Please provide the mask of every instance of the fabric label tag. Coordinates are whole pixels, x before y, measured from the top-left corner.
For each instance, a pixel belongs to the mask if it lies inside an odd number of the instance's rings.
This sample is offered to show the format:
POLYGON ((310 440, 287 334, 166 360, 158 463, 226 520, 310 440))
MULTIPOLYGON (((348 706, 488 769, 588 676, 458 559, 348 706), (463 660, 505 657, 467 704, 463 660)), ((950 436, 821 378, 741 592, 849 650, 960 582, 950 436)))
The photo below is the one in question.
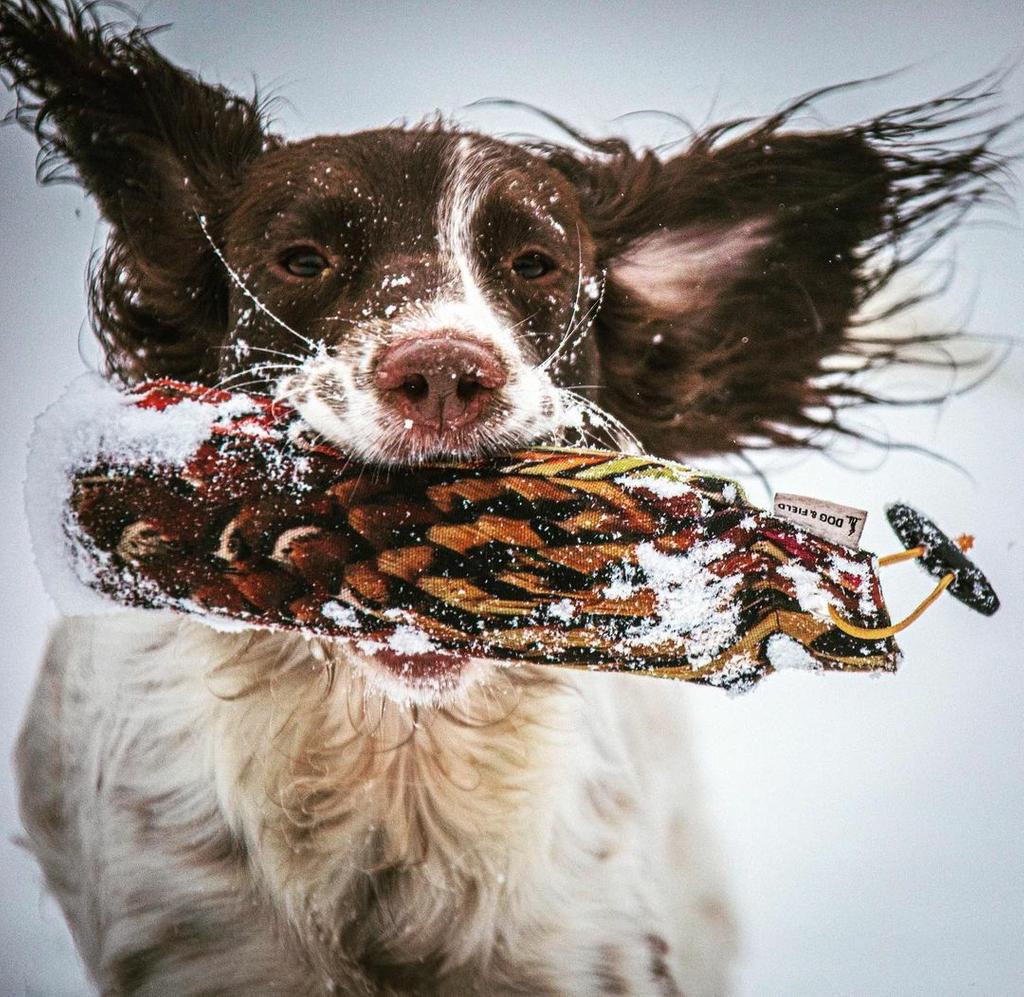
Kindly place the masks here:
POLYGON ((867 516, 866 511, 811 497, 787 493, 775 493, 773 515, 802 528, 826 540, 858 549, 867 516))

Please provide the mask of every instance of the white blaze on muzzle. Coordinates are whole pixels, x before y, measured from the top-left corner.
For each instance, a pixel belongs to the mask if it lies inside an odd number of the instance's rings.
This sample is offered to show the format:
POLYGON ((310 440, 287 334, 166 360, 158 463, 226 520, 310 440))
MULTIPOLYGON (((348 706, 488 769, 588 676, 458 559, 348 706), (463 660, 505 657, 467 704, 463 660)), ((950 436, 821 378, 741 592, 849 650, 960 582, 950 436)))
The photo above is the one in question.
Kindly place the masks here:
POLYGON ((438 250, 443 278, 434 297, 397 306, 388 320, 371 320, 351 330, 351 342, 313 357, 280 384, 278 396, 294 405, 312 428, 364 460, 386 463, 405 463, 443 456, 468 456, 492 447, 525 445, 557 430, 561 412, 560 394, 547 372, 524 349, 510 322, 485 294, 474 247, 473 223, 484 197, 497 178, 494 167, 468 136, 460 139, 452 159, 447 188, 439 204, 436 218, 438 250), (440 433, 432 440, 412 428, 374 383, 375 366, 387 349, 407 339, 456 339, 476 343, 491 352, 505 373, 505 383, 494 391, 487 410, 477 422, 456 433, 440 433))

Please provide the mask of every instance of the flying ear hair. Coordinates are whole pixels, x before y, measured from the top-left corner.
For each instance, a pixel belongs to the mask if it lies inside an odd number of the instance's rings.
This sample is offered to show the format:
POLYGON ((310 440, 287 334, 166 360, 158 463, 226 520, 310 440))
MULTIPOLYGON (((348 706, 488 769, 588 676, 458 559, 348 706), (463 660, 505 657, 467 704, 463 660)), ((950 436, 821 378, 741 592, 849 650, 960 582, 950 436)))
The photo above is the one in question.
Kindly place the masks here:
POLYGON ((274 141, 265 132, 265 111, 258 101, 241 98, 220 87, 208 85, 164 59, 151 44, 155 29, 102 23, 95 4, 56 6, 39 0, 0 0, 0 68, 19 101, 11 117, 36 135, 41 145, 37 171, 41 183, 78 182, 95 198, 111 229, 106 249, 90 278, 94 330, 106 349, 110 372, 132 380, 143 365, 194 378, 203 374, 209 344, 223 336, 227 306, 227 282, 196 220, 203 215, 211 232, 218 236, 225 203, 249 163, 274 141))
MULTIPOLYGON (((615 139, 594 141, 552 117, 583 149, 543 143, 535 148, 577 185, 608 276, 606 298, 597 326, 603 375, 600 402, 625 421, 652 451, 666 455, 695 454, 761 446, 811 446, 823 429, 853 433, 838 420, 842 408, 878 400, 856 385, 855 372, 886 362, 902 362, 935 335, 899 336, 884 328, 856 334, 871 300, 939 240, 975 205, 998 195, 997 175, 1005 162, 992 148, 1011 122, 992 118, 999 78, 993 75, 934 100, 837 130, 806 132, 793 130, 797 114, 837 87, 804 96, 763 121, 728 121, 695 134, 682 150, 666 159, 615 139), (842 372, 827 375, 824 359, 840 356, 842 372)), ((921 299, 917 293, 885 311, 885 319, 921 299)))

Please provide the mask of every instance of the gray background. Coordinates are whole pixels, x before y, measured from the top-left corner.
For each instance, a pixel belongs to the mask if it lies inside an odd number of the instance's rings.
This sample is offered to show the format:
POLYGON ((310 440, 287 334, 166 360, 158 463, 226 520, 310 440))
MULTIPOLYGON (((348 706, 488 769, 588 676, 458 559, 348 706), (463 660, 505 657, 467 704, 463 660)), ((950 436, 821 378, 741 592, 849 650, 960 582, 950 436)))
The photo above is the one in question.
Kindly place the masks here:
MULTIPOLYGON (((1006 608, 989 622, 948 601, 903 637, 906 662, 896 677, 868 678, 783 674, 746 697, 669 686, 664 693, 689 699, 697 718, 705 781, 722 837, 745 939, 737 987, 742 994, 1007 994, 1024 992, 1024 764, 1022 760, 1024 533, 1021 523, 1022 351, 1016 350, 985 387, 933 409, 875 412, 864 423, 877 433, 930 445, 969 468, 973 479, 924 457, 844 447, 840 464, 824 458, 774 456, 767 460, 773 486, 871 508, 864 546, 885 552, 894 543, 880 515, 882 503, 898 496, 920 505, 951 530, 977 533, 976 555, 997 583, 1006 608)), ((280 129, 294 137, 416 119, 437 109, 495 132, 537 131, 539 122, 521 114, 463 109, 477 97, 504 96, 535 102, 593 131, 623 130, 639 142, 654 144, 680 136, 680 128, 661 118, 612 119, 638 109, 663 108, 697 121, 770 111, 795 94, 827 83, 910 67, 898 77, 826 101, 818 118, 835 125, 945 91, 1020 53, 1021 13, 1018 3, 615 3, 528 2, 467 4, 163 2, 146 5, 147 23, 176 22, 160 41, 164 52, 211 78, 247 91, 252 75, 290 100, 278 108, 280 129)), ((8 128, 0 134, 0 369, 4 371, 2 497, 5 524, 0 752, 8 756, 52 611, 35 576, 21 509, 24 450, 33 417, 84 364, 95 357, 84 323, 84 261, 103 240, 94 209, 75 188, 40 190, 32 182, 34 143, 8 128)), ((70 940, 32 862, 11 841, 18 827, 8 767, 0 787, 0 992, 73 995, 88 992, 70 940)), ((959 279, 946 298, 918 314, 920 328, 965 319, 981 334, 1019 336, 1024 280, 1018 215, 987 213, 938 255, 957 259, 959 279)), ((894 569, 886 588, 895 613, 917 601, 928 585, 912 567, 894 569)), ((1024 109, 1024 71, 1018 70, 1004 91, 1008 111, 1024 109)), ((904 376, 907 391, 943 390, 948 382, 904 376)))

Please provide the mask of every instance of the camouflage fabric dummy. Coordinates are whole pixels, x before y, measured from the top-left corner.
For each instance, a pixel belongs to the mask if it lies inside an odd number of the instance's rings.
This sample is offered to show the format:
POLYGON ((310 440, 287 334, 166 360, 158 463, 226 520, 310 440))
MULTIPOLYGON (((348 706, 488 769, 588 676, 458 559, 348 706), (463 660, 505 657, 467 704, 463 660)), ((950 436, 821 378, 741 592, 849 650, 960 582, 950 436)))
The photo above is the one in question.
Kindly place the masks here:
POLYGON ((662 460, 599 451, 535 449, 479 460, 396 469, 360 466, 305 433, 291 410, 268 399, 160 380, 97 407, 79 402, 63 431, 65 485, 58 516, 77 579, 121 605, 176 610, 214 622, 290 629, 413 654, 428 651, 666 676, 721 685, 748 685, 776 667, 801 667, 856 671, 893 670, 900 655, 892 638, 860 639, 835 627, 828 608, 865 629, 889 625, 872 555, 822 540, 750 505, 737 483, 662 460))

